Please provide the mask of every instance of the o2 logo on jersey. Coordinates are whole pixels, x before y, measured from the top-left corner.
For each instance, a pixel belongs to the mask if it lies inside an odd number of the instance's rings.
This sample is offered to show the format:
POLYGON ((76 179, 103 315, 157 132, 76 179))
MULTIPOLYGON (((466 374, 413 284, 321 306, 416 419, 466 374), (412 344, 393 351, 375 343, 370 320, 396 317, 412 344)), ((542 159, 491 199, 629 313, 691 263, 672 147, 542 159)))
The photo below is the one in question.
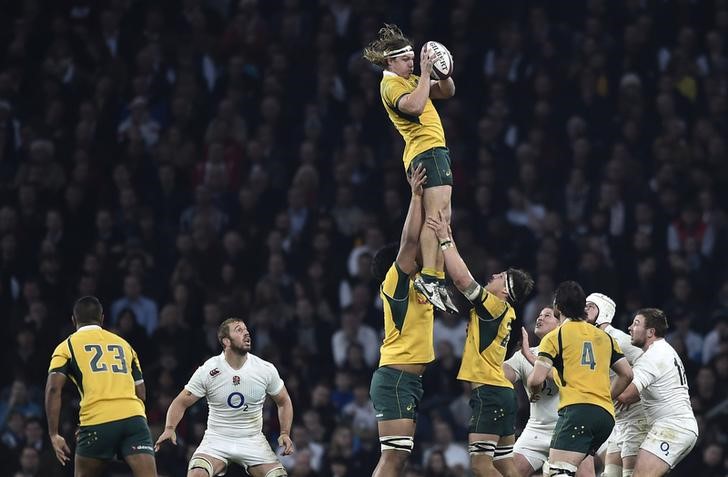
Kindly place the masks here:
POLYGON ((242 408, 243 412, 248 410, 248 404, 245 403, 245 399, 242 393, 235 391, 237 392, 233 392, 228 396, 227 401, 228 406, 234 409, 238 409, 242 408))

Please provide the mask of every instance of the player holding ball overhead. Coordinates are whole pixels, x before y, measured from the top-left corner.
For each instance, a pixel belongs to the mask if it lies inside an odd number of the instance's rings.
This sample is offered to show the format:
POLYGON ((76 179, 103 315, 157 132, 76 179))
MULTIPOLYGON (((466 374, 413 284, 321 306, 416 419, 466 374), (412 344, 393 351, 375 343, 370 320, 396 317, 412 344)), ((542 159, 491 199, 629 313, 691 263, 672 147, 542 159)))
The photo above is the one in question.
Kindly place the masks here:
MULTIPOLYGON (((453 68, 452 55, 442 44, 432 41, 425 43, 420 52, 420 76, 413 74, 415 55, 412 42, 394 25, 386 24, 379 31, 376 39, 365 48, 363 55, 370 62, 384 69, 380 87, 381 98, 389 117, 405 141, 403 160, 405 169, 409 175, 421 163, 425 169, 427 178, 423 199, 425 217, 443 217, 449 224, 451 212, 451 197, 453 181, 450 158, 441 121, 431 99, 445 99, 454 96, 455 86, 451 76, 453 68)), ((414 283, 417 290, 425 296, 437 309, 454 313, 458 312, 445 285, 444 260, 435 235, 431 229, 422 227, 420 241, 423 269, 414 283)))

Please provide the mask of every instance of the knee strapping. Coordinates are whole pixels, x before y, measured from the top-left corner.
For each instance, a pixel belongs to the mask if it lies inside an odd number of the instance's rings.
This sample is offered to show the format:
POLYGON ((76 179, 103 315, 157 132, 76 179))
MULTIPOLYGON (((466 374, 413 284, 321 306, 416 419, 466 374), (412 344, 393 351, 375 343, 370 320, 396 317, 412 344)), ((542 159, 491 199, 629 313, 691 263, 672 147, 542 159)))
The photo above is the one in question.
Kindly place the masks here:
POLYGON ((606 464, 603 472, 600 477, 622 477, 623 473, 622 467, 615 464, 606 464))
POLYGON ((549 464, 549 477, 575 477, 577 469, 577 466, 571 464, 566 462, 561 461, 557 461, 549 464))
POLYGON ((513 445, 508 446, 498 446, 495 448, 494 459, 492 460, 496 461, 513 457, 513 445))
POLYGON ((282 467, 275 467, 267 472, 264 477, 285 477, 288 475, 286 470, 282 467))
POLYGON ((497 443, 492 441, 475 441, 470 443, 469 442, 468 450, 471 455, 488 455, 493 459, 495 452, 497 443))
POLYGON ((626 469, 622 468, 622 477, 632 477, 633 473, 634 473, 634 469, 626 469))
POLYGON ((381 451, 389 450, 392 451, 400 451, 410 453, 412 452, 414 445, 414 440, 412 436, 385 436, 380 438, 380 443, 381 451))
POLYGON ((188 465, 188 470, 196 469, 197 468, 205 470, 208 474, 209 477, 214 477, 214 471, 213 464, 207 459, 203 457, 197 456, 193 456, 188 465))

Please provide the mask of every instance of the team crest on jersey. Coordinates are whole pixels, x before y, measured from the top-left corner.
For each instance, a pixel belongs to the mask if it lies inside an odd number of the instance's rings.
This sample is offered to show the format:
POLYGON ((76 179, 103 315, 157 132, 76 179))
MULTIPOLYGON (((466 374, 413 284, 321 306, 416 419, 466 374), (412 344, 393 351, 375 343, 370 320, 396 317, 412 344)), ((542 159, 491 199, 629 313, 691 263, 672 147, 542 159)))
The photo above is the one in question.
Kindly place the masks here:
POLYGON ((233 385, 237 385, 236 386, 240 384, 240 377, 238 376, 233 376, 232 379, 233 385))
POLYGON ((428 303, 428 301, 426 297, 422 294, 418 292, 417 291, 416 296, 417 303, 423 305, 428 303))
POLYGON ((212 377, 214 377, 221 373, 220 372, 219 369, 215 368, 209 372, 209 375, 212 377))

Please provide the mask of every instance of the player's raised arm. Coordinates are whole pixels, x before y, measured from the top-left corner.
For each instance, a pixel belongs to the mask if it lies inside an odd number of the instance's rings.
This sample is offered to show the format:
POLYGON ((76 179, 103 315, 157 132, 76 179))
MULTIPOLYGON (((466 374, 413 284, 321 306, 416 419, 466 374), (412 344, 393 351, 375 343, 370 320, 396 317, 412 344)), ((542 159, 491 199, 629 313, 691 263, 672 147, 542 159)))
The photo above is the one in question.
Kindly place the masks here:
POLYGON ((456 247, 450 232, 449 226, 442 216, 440 212, 437 218, 433 217, 428 217, 425 225, 434 231, 441 248, 444 254, 446 268, 455 285, 468 299, 472 300, 476 299, 481 286, 474 280, 467 266, 460 255, 456 247))
POLYGON ((159 450, 160 446, 164 441, 169 440, 176 445, 177 443, 175 430, 184 415, 186 409, 196 403, 201 398, 196 396, 186 389, 183 389, 172 402, 167 412, 165 426, 164 430, 155 443, 155 451, 159 450))
POLYGON ((430 88, 430 99, 445 99, 450 98, 454 96, 456 90, 454 80, 450 77, 443 80, 432 80, 430 88))
POLYGON ((425 168, 420 164, 407 178, 410 185, 412 194, 400 241, 400 246, 396 260, 398 266, 404 273, 411 274, 418 268, 415 261, 417 253, 419 249, 419 238, 423 223, 423 211, 422 198, 424 189, 423 186, 427 179, 425 168))
POLYGON ((278 409, 278 415, 280 430, 278 441, 279 446, 283 447, 283 455, 290 455, 294 450, 294 445, 290 437, 293 418, 293 407, 292 402, 285 386, 284 385, 279 393, 271 396, 278 409))

